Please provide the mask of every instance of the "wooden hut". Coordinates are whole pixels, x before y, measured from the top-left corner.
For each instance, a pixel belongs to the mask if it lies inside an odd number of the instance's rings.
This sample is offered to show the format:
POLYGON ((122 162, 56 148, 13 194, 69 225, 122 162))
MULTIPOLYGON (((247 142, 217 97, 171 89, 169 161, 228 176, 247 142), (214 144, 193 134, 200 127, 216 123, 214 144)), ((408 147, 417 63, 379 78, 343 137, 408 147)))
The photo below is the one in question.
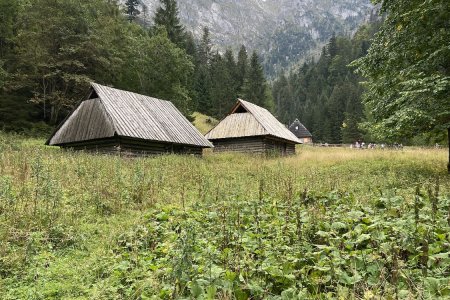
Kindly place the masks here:
POLYGON ((171 102, 108 87, 93 83, 92 82, 90 96, 79 104, 76 108, 57 128, 45 144, 78 150, 86 150, 104 153, 122 153, 130 155, 148 155, 164 153, 173 153, 201 155, 203 148, 214 147, 181 113, 171 102))
POLYGON ((299 139, 301 143, 305 144, 312 143, 312 135, 306 127, 297 119, 289 126, 289 130, 299 139))
POLYGON ((214 145, 214 152, 232 151, 237 152, 270 153, 277 153, 283 155, 295 154, 295 145, 300 143, 296 137, 267 110, 249 102, 239 99, 231 111, 231 113, 216 126, 205 135, 214 145))

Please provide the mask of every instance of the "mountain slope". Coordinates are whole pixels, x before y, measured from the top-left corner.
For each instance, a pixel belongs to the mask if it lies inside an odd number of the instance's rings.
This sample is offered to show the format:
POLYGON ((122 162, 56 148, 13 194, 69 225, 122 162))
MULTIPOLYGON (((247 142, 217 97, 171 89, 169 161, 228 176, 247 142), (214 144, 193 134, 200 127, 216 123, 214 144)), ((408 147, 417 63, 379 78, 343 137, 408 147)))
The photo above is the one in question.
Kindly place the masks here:
MULTIPOLYGON (((193 0, 191 1, 179 1, 180 17, 187 29, 193 32, 197 37, 201 36, 203 26, 210 28, 212 34, 213 42, 221 49, 228 47, 236 48, 242 44, 253 50, 257 50, 264 55, 268 73, 273 73, 278 69, 283 68, 309 55, 331 37, 332 33, 341 34, 353 32, 372 10, 370 0, 248 0, 193 0)), ((148 10, 141 15, 150 21, 159 4, 159 0, 141 0, 148 10)))

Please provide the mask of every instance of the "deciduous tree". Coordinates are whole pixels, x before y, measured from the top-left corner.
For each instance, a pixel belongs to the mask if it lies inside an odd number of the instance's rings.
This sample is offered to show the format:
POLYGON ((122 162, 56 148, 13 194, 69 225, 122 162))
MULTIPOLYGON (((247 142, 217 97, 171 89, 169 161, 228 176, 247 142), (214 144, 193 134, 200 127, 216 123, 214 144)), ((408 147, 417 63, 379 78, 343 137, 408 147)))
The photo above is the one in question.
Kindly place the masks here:
MULTIPOLYGON (((381 13, 386 14, 386 18, 374 40, 366 56, 358 60, 354 63, 362 75, 367 78, 364 100, 371 112, 373 120, 371 131, 379 136, 394 137, 408 137, 424 132, 447 130, 450 134, 450 6, 447 0, 372 0, 376 4, 381 4, 381 13)), ((448 167, 450 173, 450 161, 448 167)))

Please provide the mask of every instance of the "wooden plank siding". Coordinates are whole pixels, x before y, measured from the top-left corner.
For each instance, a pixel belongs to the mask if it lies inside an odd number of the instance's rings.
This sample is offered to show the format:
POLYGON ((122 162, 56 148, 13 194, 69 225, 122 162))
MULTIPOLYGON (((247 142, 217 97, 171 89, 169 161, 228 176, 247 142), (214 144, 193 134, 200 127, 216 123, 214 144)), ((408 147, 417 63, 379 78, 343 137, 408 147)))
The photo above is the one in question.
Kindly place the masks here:
POLYGON ((296 136, 287 128, 276 119, 268 110, 246 101, 239 99, 229 115, 225 118, 215 127, 204 136, 211 141, 221 139, 236 138, 256 136, 263 136, 263 135, 276 137, 296 144, 300 143, 296 136))
POLYGON ((111 138, 66 144, 62 145, 62 148, 76 150, 83 150, 87 152, 106 154, 122 155, 130 157, 143 156, 152 156, 162 154, 186 154, 190 155, 201 156, 203 151, 201 147, 197 147, 184 145, 179 145, 168 143, 163 143, 156 141, 137 140, 117 136, 111 138))
POLYGON ((128 153, 131 155, 134 151, 138 155, 150 155, 162 153, 180 153, 202 155, 202 148, 209 148, 213 146, 181 113, 171 102, 91 83, 91 93, 87 100, 80 103, 77 107, 56 129, 46 143, 47 145, 104 153, 128 153))
POLYGON ((91 99, 82 102, 78 107, 68 118, 56 132, 51 139, 50 143, 57 145, 65 143, 70 143, 78 141, 93 140, 114 135, 114 127, 99 99, 91 99))
POLYGON ((111 118, 118 135, 140 139, 151 140, 204 147, 208 148, 212 146, 204 137, 181 113, 171 102, 150 97, 134 93, 103 86, 92 82, 92 86, 98 96, 101 100, 106 110, 111 118))
POLYGON ((235 138, 227 139, 213 140, 214 148, 214 152, 241 152, 248 153, 265 154, 288 155, 295 155, 295 144, 290 142, 272 138, 265 136, 259 136, 257 137, 253 137, 235 138))
POLYGON ((264 141, 264 137, 246 137, 242 138, 224 139, 217 140, 213 140, 214 148, 213 152, 238 152, 261 153, 265 153, 266 150, 264 141))

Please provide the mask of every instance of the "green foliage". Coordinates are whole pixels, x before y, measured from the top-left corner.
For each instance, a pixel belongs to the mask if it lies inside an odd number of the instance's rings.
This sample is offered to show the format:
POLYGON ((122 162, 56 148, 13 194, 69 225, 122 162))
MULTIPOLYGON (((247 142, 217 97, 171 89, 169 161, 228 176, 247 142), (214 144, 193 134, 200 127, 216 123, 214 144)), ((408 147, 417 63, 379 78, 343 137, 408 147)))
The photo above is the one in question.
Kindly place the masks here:
POLYGON ((173 207, 160 206, 148 211, 145 220, 118 240, 117 264, 129 261, 129 253, 139 253, 137 261, 126 264, 126 272, 121 274, 131 293, 170 295, 175 298, 191 297, 209 299, 224 297, 271 299, 316 297, 323 295, 331 298, 348 297, 352 295, 378 295, 384 298, 395 297, 448 297, 450 292, 445 275, 439 271, 450 266, 446 245, 449 227, 446 218, 448 199, 440 199, 442 203, 436 212, 432 211, 430 199, 419 195, 417 200, 421 206, 416 219, 414 207, 407 205, 402 197, 386 195, 369 206, 359 204, 352 195, 336 192, 327 194, 287 193, 279 202, 263 190, 261 199, 247 200, 220 194, 219 199, 209 203, 200 202, 193 204, 192 209, 184 210, 173 207), (151 281, 166 281, 162 286, 147 285, 141 290, 136 289, 151 277, 151 281), (150 265, 151 275, 142 279, 135 276, 147 270, 144 262, 150 265))
MULTIPOLYGON (((189 57, 184 50, 177 47, 170 40, 164 30, 147 38, 139 40, 138 48, 130 49, 131 55, 128 59, 128 64, 130 67, 126 79, 129 85, 139 83, 132 89, 137 92, 173 102, 178 109, 185 115, 189 115, 192 104, 188 89, 189 83, 189 79, 193 72, 194 66, 189 57)), ((141 34, 146 35, 143 31, 141 34)))
POLYGON ((3 67, 3 61, 0 60, 0 91, 3 88, 6 77, 7 79, 7 74, 3 67))
POLYGON ((204 28, 203 36, 197 48, 196 65, 193 86, 196 102, 196 109, 200 112, 214 117, 220 119, 226 115, 239 97, 256 104, 272 110, 273 106, 273 100, 260 62, 257 53, 253 53, 252 58, 249 63, 246 50, 243 45, 237 55, 237 62, 233 50, 227 49, 223 55, 218 53, 212 53, 211 49, 212 47, 208 28, 204 28))
POLYGON ((210 93, 209 93, 212 103, 211 114, 214 116, 225 116, 230 110, 237 100, 236 89, 234 81, 234 76, 235 64, 233 55, 230 50, 226 52, 225 57, 223 57, 218 53, 212 56, 210 63, 211 80, 210 93))
POLYGON ((364 97, 365 103, 370 110, 372 121, 371 131, 376 135, 386 137, 413 136, 419 133, 450 128, 450 100, 448 96, 450 92, 450 33, 448 29, 450 16, 450 8, 447 1, 443 0, 422 1, 414 0, 380 1, 373 1, 381 4, 381 12, 387 15, 381 27, 380 31, 375 37, 367 55, 354 63, 358 70, 367 80, 366 84, 367 90, 364 97))
POLYGON ((0 60, 4 59, 11 52, 10 50, 13 43, 14 33, 18 15, 19 9, 19 1, 13 0, 1 0, 0 3, 0 60))
POLYGON ((242 90, 242 95, 244 99, 255 104, 266 108, 273 111, 273 99, 270 94, 264 75, 263 68, 260 62, 260 60, 256 52, 253 52, 248 67, 246 71, 246 76, 242 90))
POLYGON ((287 77, 284 73, 274 82, 272 90, 276 108, 275 113, 285 124, 298 118, 311 132, 315 141, 334 143, 352 143, 362 137, 363 133, 357 124, 361 122, 364 115, 361 99, 362 89, 359 84, 362 78, 354 74, 352 69, 348 68, 349 63, 365 54, 370 40, 379 25, 375 22, 361 27, 352 39, 333 35, 327 45, 323 48, 322 53, 317 62, 312 61, 305 64, 296 71, 292 71, 287 77))
POLYGON ((125 11, 128 16, 128 18, 130 21, 130 22, 136 19, 136 18, 140 13, 138 7, 140 3, 140 1, 138 0, 127 0, 125 3, 126 10, 125 11))
POLYGON ((28 101, 27 97, 16 95, 4 95, 0 93, 0 103, 2 104, 0 107, 0 129, 4 131, 21 133, 33 136, 46 136, 50 134, 52 130, 51 127, 43 122, 38 122, 40 115, 40 109, 28 101))
POLYGON ((445 159, 445 151, 408 149, 401 151, 366 151, 301 147, 299 156, 280 159, 266 159, 250 155, 208 154, 202 159, 173 155, 133 159, 51 149, 44 146, 42 140, 24 139, 17 135, 0 135, 0 299, 36 299, 69 298, 94 299, 179 299, 188 298, 215 299, 219 298, 258 299, 370 298, 376 295, 382 298, 448 298, 448 272, 450 187, 446 175, 437 168, 445 159))
MULTIPOLYGON (((0 19, 2 23, 0 35, 0 85, 5 85, 0 97, 2 113, 7 115, 8 122, 4 119, 1 126, 6 130, 28 131, 29 123, 43 121, 55 125, 81 100, 85 98, 89 87, 89 82, 94 81, 124 89, 170 100, 187 116, 190 115, 192 97, 190 92, 193 67, 190 57, 181 49, 171 42, 164 32, 155 30, 151 37, 145 28, 129 22, 116 1, 97 0, 80 3, 69 0, 57 1, 42 0, 27 2, 10 1, 4 0, 0 4, 1 9, 0 19), (25 103, 25 99, 30 99, 35 105, 26 104, 16 113, 13 108, 25 103), (18 103, 12 103, 13 99, 19 99, 18 103), (40 108, 41 112, 36 113, 36 108, 40 108)), ((136 7, 136 2, 126 4, 136 7)))
POLYGON ((186 42, 186 33, 184 28, 181 24, 178 16, 179 14, 177 2, 176 0, 160 0, 161 5, 156 11, 154 19, 155 27, 160 27, 164 28, 167 32, 169 39, 174 43, 180 47, 184 47, 186 42))
POLYGON ((33 101, 43 105, 45 115, 47 108, 51 107, 49 120, 54 124, 60 119, 59 113, 64 109, 69 109, 85 95, 89 82, 94 79, 101 81, 110 78, 108 74, 114 74, 117 66, 113 54, 115 49, 103 39, 109 29, 104 27, 104 22, 114 17, 114 12, 111 12, 111 6, 101 1, 92 1, 81 4, 66 0, 57 2, 46 0, 38 0, 23 6, 20 17, 24 21, 20 22, 16 39, 18 55, 15 59, 17 65, 14 71, 15 75, 10 85, 17 90, 24 89, 33 91, 33 101), (98 74, 107 75, 102 78, 98 74))

